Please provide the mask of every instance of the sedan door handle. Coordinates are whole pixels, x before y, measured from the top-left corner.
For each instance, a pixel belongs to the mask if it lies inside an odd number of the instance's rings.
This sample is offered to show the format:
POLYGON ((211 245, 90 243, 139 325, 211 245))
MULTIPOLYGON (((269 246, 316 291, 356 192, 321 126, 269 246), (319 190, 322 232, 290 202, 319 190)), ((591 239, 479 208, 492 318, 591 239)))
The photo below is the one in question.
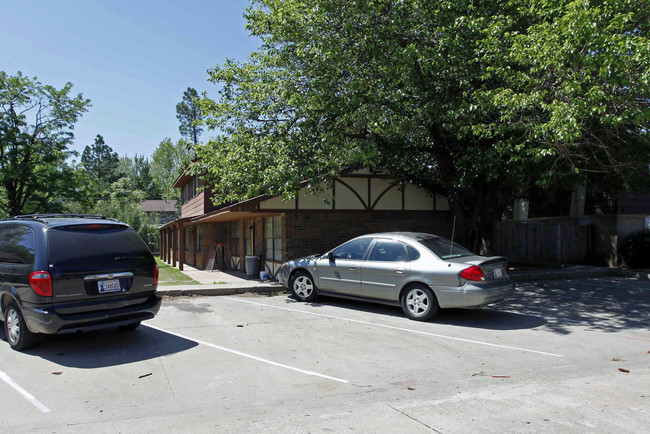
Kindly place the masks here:
POLYGON ((405 270, 406 269, 401 268, 400 269, 396 269, 395 272, 398 274, 404 274, 405 270))
POLYGON ((352 271, 356 271, 357 269, 357 267, 349 267, 349 270, 352 271))

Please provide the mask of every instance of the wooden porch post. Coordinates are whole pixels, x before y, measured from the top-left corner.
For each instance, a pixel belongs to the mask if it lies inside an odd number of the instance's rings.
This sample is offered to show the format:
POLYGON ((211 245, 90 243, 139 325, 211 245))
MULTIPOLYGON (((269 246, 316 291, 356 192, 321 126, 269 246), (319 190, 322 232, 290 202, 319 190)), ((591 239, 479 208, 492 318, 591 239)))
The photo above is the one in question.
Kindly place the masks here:
POLYGON ((171 234, 172 258, 172 263, 171 263, 173 267, 176 267, 177 258, 178 258, 177 246, 176 225, 171 226, 171 234))
POLYGON ((171 262, 170 253, 169 233, 169 228, 166 228, 164 232, 165 244, 166 255, 165 256, 165 262, 169 264, 171 262))
POLYGON ((164 231, 165 247, 165 262, 167 262, 168 263, 170 259, 169 256, 169 246, 168 229, 167 227, 164 231))
POLYGON ((180 271, 183 271, 183 268, 185 260, 185 237, 183 225, 183 222, 179 222, 179 267, 178 267, 180 271))

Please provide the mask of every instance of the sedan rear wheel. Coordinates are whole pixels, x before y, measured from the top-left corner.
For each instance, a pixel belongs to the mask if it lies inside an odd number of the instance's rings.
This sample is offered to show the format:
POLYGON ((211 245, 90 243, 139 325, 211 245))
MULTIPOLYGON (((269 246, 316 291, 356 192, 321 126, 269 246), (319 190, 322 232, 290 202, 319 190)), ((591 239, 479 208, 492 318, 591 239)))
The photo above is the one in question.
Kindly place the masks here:
POLYGON ((317 298, 316 287, 310 274, 303 270, 301 270, 292 275, 289 287, 292 295, 301 301, 310 302, 317 298))
POLYGON ((402 297, 401 303, 403 311, 409 319, 421 321, 426 321, 432 318, 436 314, 439 309, 439 305, 435 296, 429 288, 423 285, 414 285, 407 289, 402 297))

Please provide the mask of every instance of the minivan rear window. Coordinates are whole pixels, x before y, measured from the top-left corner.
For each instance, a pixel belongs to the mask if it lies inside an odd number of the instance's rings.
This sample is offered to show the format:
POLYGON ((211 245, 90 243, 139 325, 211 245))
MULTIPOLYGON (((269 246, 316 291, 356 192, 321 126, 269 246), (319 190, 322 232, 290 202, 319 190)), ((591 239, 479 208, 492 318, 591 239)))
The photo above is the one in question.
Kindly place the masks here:
POLYGON ((71 270, 81 270, 91 268, 113 268, 120 262, 126 260, 151 259, 151 254, 147 246, 137 233, 129 227, 113 225, 90 224, 48 228, 47 234, 50 262, 53 266, 71 270))

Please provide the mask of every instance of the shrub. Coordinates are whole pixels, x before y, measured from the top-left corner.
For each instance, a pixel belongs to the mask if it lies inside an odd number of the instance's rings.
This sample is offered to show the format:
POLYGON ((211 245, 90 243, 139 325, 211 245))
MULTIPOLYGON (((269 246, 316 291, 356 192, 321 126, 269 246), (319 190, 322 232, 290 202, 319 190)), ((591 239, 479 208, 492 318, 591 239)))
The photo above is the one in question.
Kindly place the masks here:
POLYGON ((622 243, 621 255, 626 265, 631 268, 650 268, 650 229, 632 234, 622 243))

